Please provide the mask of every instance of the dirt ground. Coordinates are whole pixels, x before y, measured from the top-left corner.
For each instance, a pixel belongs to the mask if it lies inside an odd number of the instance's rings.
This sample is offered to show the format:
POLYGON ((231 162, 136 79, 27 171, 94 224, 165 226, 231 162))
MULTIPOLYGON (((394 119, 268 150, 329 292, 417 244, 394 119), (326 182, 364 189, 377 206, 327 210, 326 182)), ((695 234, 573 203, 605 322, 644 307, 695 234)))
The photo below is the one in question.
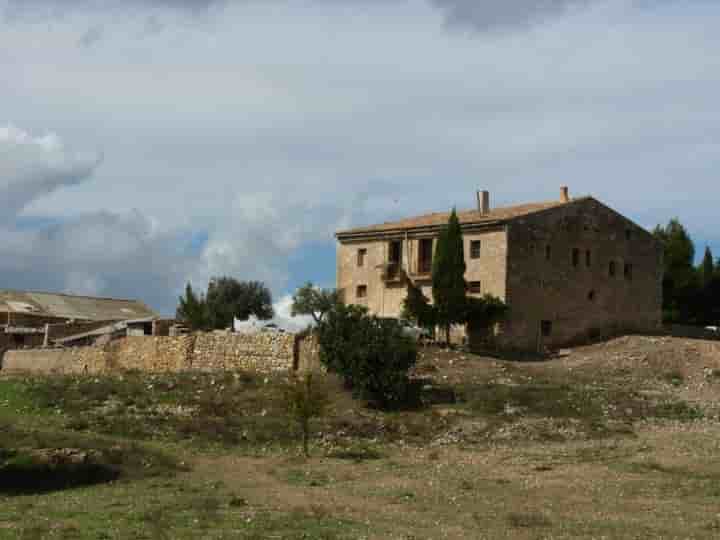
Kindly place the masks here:
MULTIPOLYGON (((169 480, 99 486, 62 493, 0 498, 0 538, 148 538, 489 539, 659 539, 720 538, 720 343, 663 337, 632 336, 565 351, 548 361, 519 362, 426 348, 415 370, 436 402, 421 410, 384 413, 368 409, 339 391, 328 417, 317 423, 311 458, 302 458, 295 447, 264 446, 241 451, 228 447, 202 450, 191 445, 164 446, 186 460, 190 470, 169 480), (42 515, 44 527, 33 528, 42 515), (116 527, 102 527, 109 518, 116 527)), ((273 414, 259 402, 260 416, 273 414)))

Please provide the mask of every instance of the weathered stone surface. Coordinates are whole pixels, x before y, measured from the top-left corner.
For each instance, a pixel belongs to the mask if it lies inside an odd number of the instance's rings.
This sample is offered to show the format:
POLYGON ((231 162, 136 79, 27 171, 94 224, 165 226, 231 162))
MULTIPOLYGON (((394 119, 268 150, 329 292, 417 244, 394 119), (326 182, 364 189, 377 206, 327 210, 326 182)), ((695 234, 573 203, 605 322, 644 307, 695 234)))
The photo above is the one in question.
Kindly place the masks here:
MULTIPOLYGON (((490 341, 503 348, 533 350, 559 347, 583 341, 590 337, 626 331, 656 331, 660 329, 662 297, 662 248, 652 235, 623 216, 593 198, 581 198, 508 219, 501 224, 464 224, 463 231, 467 282, 475 287, 471 295, 491 294, 504 300, 510 307, 508 319, 490 332, 470 328, 470 346, 490 341), (471 247, 472 241, 479 241, 480 251, 473 258, 471 247)), ((426 226, 408 226, 340 237, 337 249, 337 286, 347 303, 366 305, 372 314, 398 318, 407 291, 403 280, 384 280, 384 270, 390 262, 390 242, 400 243, 400 265, 431 301, 432 295, 428 273, 420 273, 420 242, 435 237, 438 231, 426 226)), ((466 335, 465 327, 452 328, 451 341, 460 343, 466 335)))
POLYGON ((302 337, 287 333, 236 334, 224 332, 209 332, 170 337, 166 336, 131 336, 113 342, 103 347, 81 347, 62 349, 38 349, 6 352, 3 362, 3 370, 44 373, 86 373, 91 374, 124 370, 137 370, 149 372, 163 372, 195 369, 208 371, 219 370, 245 370, 269 373, 318 365, 318 345, 311 336, 302 337))

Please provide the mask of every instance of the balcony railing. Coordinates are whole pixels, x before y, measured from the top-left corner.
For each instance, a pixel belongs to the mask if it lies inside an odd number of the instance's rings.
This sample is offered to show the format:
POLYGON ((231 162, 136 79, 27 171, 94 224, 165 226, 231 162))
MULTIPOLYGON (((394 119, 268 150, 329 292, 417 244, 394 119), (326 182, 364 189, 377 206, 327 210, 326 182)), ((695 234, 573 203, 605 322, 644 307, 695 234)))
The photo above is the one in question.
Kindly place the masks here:
POLYGON ((401 267, 400 263, 396 262, 390 262, 383 266, 382 279, 385 281, 400 281, 402 277, 401 267))

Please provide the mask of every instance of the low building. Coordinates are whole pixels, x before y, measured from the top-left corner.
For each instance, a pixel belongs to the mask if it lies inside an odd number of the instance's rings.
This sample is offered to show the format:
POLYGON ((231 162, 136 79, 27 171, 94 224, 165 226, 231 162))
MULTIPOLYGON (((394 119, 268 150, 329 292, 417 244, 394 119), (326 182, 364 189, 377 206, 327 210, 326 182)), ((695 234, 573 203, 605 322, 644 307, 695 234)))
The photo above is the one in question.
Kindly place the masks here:
POLYGON ((71 295, 56 293, 7 290, 0 290, 0 350, 36 347, 46 345, 74 335, 91 333, 101 328, 110 326, 121 321, 142 321, 146 326, 159 318, 155 312, 140 301, 132 300, 71 295))
MULTIPOLYGON (((569 344, 601 332, 631 330, 635 331, 656 330, 661 326, 663 247, 648 231, 592 197, 570 198, 564 186, 558 200, 491 209, 488 191, 477 192, 477 209, 458 212, 464 239, 468 294, 475 296, 491 294, 504 300, 510 307, 509 316, 493 331, 493 340, 498 346, 536 351, 569 344)), ((406 294, 406 279, 413 280, 432 301, 431 278, 432 261, 438 232, 447 224, 449 213, 434 213, 391 222, 337 232, 337 286, 347 302, 366 305, 372 313, 387 317, 399 317, 406 294)))

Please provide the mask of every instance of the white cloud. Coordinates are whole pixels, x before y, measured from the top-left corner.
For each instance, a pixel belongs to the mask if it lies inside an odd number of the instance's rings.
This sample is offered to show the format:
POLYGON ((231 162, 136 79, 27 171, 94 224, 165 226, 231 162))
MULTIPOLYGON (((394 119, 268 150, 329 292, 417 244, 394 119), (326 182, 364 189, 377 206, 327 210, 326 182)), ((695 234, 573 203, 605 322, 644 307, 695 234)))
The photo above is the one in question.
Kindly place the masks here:
POLYGON ((581 10, 550 9, 533 18, 532 29, 523 22, 523 3, 420 1, 228 3, 221 17, 208 17, 198 26, 161 3, 132 2, 122 17, 108 16, 80 2, 50 24, 25 18, 0 30, 0 104, 25 131, 7 128, 0 156, 3 215, 51 223, 36 227, 0 226, 0 268, 12 286, 57 287, 139 296, 170 311, 186 278, 202 289, 212 274, 264 280, 276 294, 286 292, 297 275, 319 281, 289 265, 288 256, 314 242, 332 250, 334 229, 421 212, 472 206, 474 189, 490 188, 493 205, 556 197, 559 184, 569 184, 575 194, 592 193, 647 226, 679 213, 696 235, 714 236, 720 114, 716 105, 720 82, 720 39, 715 28, 720 9, 716 4, 655 2, 653 11, 633 7, 642 3, 600 0, 581 10), (473 29, 494 18, 513 24, 513 32, 449 32, 443 18, 466 9, 473 29), (78 40, 91 28, 102 28, 102 39, 94 47, 78 47, 78 40), (66 141, 79 148, 103 150, 105 159, 72 151, 66 141), (202 245, 186 246, 191 235, 208 238, 202 245), (41 135, 48 125, 63 137, 41 135))
POLYGON ((292 332, 297 332, 303 330, 313 323, 312 317, 308 316, 292 316, 291 308, 292 304, 292 295, 286 295, 282 297, 274 304, 275 316, 272 322, 278 325, 279 327, 292 332))
POLYGON ((101 160, 99 156, 72 152, 68 150, 56 134, 50 133, 40 136, 35 136, 12 125, 0 126, 0 215, 4 221, 15 218, 17 214, 32 202, 65 186, 75 185, 85 181, 91 176, 99 165, 101 160))

